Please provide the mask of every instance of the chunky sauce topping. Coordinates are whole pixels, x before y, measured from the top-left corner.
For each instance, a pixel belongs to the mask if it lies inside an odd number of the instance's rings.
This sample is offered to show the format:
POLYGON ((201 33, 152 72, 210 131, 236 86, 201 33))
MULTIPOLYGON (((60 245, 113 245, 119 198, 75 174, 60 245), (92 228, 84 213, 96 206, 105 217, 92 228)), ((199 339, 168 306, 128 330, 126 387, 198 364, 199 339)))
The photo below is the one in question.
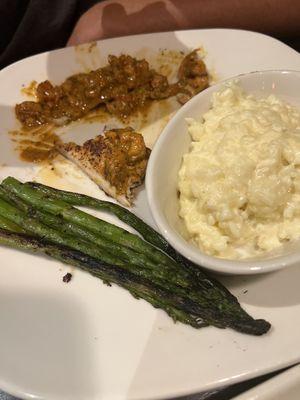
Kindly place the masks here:
POLYGON ((127 118, 134 113, 142 109, 150 102, 154 100, 164 99, 172 96, 179 95, 178 99, 181 103, 185 102, 194 95, 207 87, 209 83, 209 79, 204 62, 199 58, 196 50, 184 57, 178 72, 178 82, 169 84, 167 77, 150 68, 149 63, 144 59, 138 60, 128 55, 122 55, 118 57, 112 55, 108 56, 108 65, 88 73, 80 73, 67 78, 61 85, 55 86, 48 80, 41 83, 37 86, 36 93, 37 101, 25 101, 15 106, 16 116, 25 127, 35 127, 49 123, 60 125, 76 120, 85 116, 92 110, 102 105, 110 113, 123 120, 127 118))

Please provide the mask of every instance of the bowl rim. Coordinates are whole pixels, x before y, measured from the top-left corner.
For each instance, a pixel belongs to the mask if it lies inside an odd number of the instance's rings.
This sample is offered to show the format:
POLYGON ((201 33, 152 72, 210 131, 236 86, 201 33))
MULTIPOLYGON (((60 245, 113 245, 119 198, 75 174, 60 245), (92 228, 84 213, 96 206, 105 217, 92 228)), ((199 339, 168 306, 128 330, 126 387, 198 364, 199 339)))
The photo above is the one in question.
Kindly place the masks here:
POLYGON ((180 108, 170 120, 165 127, 153 147, 148 163, 146 172, 145 183, 147 199, 151 213, 156 225, 161 233, 171 246, 190 261, 206 269, 223 274, 241 275, 260 274, 278 270, 295 264, 300 261, 300 252, 294 252, 284 255, 280 255, 267 259, 248 259, 236 260, 224 259, 208 255, 195 246, 189 243, 176 231, 172 228, 161 210, 157 205, 153 192, 154 178, 154 170, 161 151, 164 147, 165 139, 171 134, 172 129, 190 107, 198 102, 203 97, 209 96, 220 88, 226 83, 246 77, 250 75, 255 75, 259 76, 269 74, 300 75, 300 71, 294 70, 260 70, 241 74, 228 78, 216 83, 199 93, 180 108))

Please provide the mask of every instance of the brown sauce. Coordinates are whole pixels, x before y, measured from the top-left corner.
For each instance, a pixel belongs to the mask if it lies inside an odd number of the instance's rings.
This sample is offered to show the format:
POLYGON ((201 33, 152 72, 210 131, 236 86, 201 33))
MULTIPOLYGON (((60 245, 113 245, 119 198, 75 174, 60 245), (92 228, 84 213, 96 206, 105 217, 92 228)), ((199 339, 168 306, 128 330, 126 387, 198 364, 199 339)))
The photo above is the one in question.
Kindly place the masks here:
POLYGON ((22 88, 21 90, 22 94, 26 95, 27 96, 36 98, 36 90, 38 85, 37 81, 33 80, 28 86, 22 88))
POLYGON ((36 147, 30 146, 28 146, 23 148, 21 147, 19 152, 21 160, 24 161, 28 162, 39 163, 53 159, 57 154, 57 152, 54 148, 50 149, 44 149, 36 147))
POLYGON ((99 122, 103 123, 108 122, 111 117, 111 115, 106 109, 106 108, 100 106, 86 115, 79 120, 81 121, 91 123, 95 122, 99 122))
POLYGON ((19 153, 20 159, 27 162, 40 163, 49 160, 53 159, 57 153, 55 146, 62 141, 57 134, 53 130, 53 126, 43 126, 38 129, 24 129, 16 130, 9 132, 12 139, 17 145, 16 149, 19 153))
MULTIPOLYGON (((110 55, 106 66, 90 72, 76 74, 66 79, 61 85, 55 86, 48 80, 39 84, 36 89, 37 101, 26 101, 16 105, 15 109, 18 120, 27 128, 40 126, 48 123, 63 124, 80 119, 101 105, 111 114, 123 120, 145 107, 150 102, 180 95, 180 103, 184 102, 209 85, 209 79, 204 62, 200 59, 196 50, 183 58, 178 71, 178 81, 174 83, 169 83, 167 76, 162 74, 151 68, 148 62, 144 59, 138 60, 128 55, 122 55, 118 57, 110 55)), ((170 72, 165 64, 163 68, 166 73, 170 72)))
MULTIPOLYGON (((128 125, 135 121, 139 121, 138 125, 142 126, 147 125, 147 118, 151 113, 151 107, 155 105, 161 108, 169 97, 177 95, 178 100, 181 104, 209 85, 209 79, 204 62, 197 55, 196 50, 184 57, 184 53, 168 50, 163 50, 157 55, 155 60, 156 70, 150 68, 148 63, 145 59, 139 60, 130 56, 123 55, 119 57, 109 56, 109 62, 106 66, 90 72, 77 74, 69 77, 60 86, 54 86, 48 80, 39 84, 34 80, 21 91, 28 96, 35 97, 36 101, 27 101, 16 105, 16 116, 22 124, 22 129, 9 132, 17 146, 20 156, 23 161, 38 163, 53 159, 56 154, 55 145, 61 141, 56 131, 57 126, 63 125, 75 120, 91 123, 96 122, 108 123, 112 116, 117 117, 123 124, 128 125), (172 81, 176 80, 176 72, 178 81, 172 84, 168 82, 168 76, 173 76, 172 81)), ((95 43, 91 47, 91 52, 94 48, 95 43)))

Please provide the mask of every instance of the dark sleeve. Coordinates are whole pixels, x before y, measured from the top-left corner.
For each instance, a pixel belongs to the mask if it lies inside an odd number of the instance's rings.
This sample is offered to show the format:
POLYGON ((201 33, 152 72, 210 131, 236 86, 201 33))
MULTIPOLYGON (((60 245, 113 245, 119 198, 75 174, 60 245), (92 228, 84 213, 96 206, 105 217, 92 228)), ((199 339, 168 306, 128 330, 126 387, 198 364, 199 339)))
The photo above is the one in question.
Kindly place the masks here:
POLYGON ((100 0, 0 0, 0 69, 18 60, 37 53, 63 47, 68 39, 75 24, 82 13, 95 4, 100 0))

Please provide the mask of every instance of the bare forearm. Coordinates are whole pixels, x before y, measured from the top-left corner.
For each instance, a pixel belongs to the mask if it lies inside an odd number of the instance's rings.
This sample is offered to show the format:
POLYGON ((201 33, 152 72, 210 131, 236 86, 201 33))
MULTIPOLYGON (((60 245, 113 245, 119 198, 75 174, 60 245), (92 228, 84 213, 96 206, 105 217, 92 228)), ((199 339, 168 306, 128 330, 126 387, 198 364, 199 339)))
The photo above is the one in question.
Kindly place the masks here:
POLYGON ((199 1, 195 0, 188 0, 189 7, 183 7, 184 1, 176 0, 172 0, 187 18, 192 27, 199 27, 208 28, 213 27, 236 28, 248 29, 278 35, 291 35, 299 33, 300 9, 300 4, 299 0, 203 0, 199 1))
POLYGON ((300 17, 300 0, 294 0, 107 0, 91 8, 79 21, 70 39, 70 44, 109 37, 133 34, 181 29, 221 27, 228 28, 239 28, 253 30, 280 36, 292 36, 298 34, 300 17))

